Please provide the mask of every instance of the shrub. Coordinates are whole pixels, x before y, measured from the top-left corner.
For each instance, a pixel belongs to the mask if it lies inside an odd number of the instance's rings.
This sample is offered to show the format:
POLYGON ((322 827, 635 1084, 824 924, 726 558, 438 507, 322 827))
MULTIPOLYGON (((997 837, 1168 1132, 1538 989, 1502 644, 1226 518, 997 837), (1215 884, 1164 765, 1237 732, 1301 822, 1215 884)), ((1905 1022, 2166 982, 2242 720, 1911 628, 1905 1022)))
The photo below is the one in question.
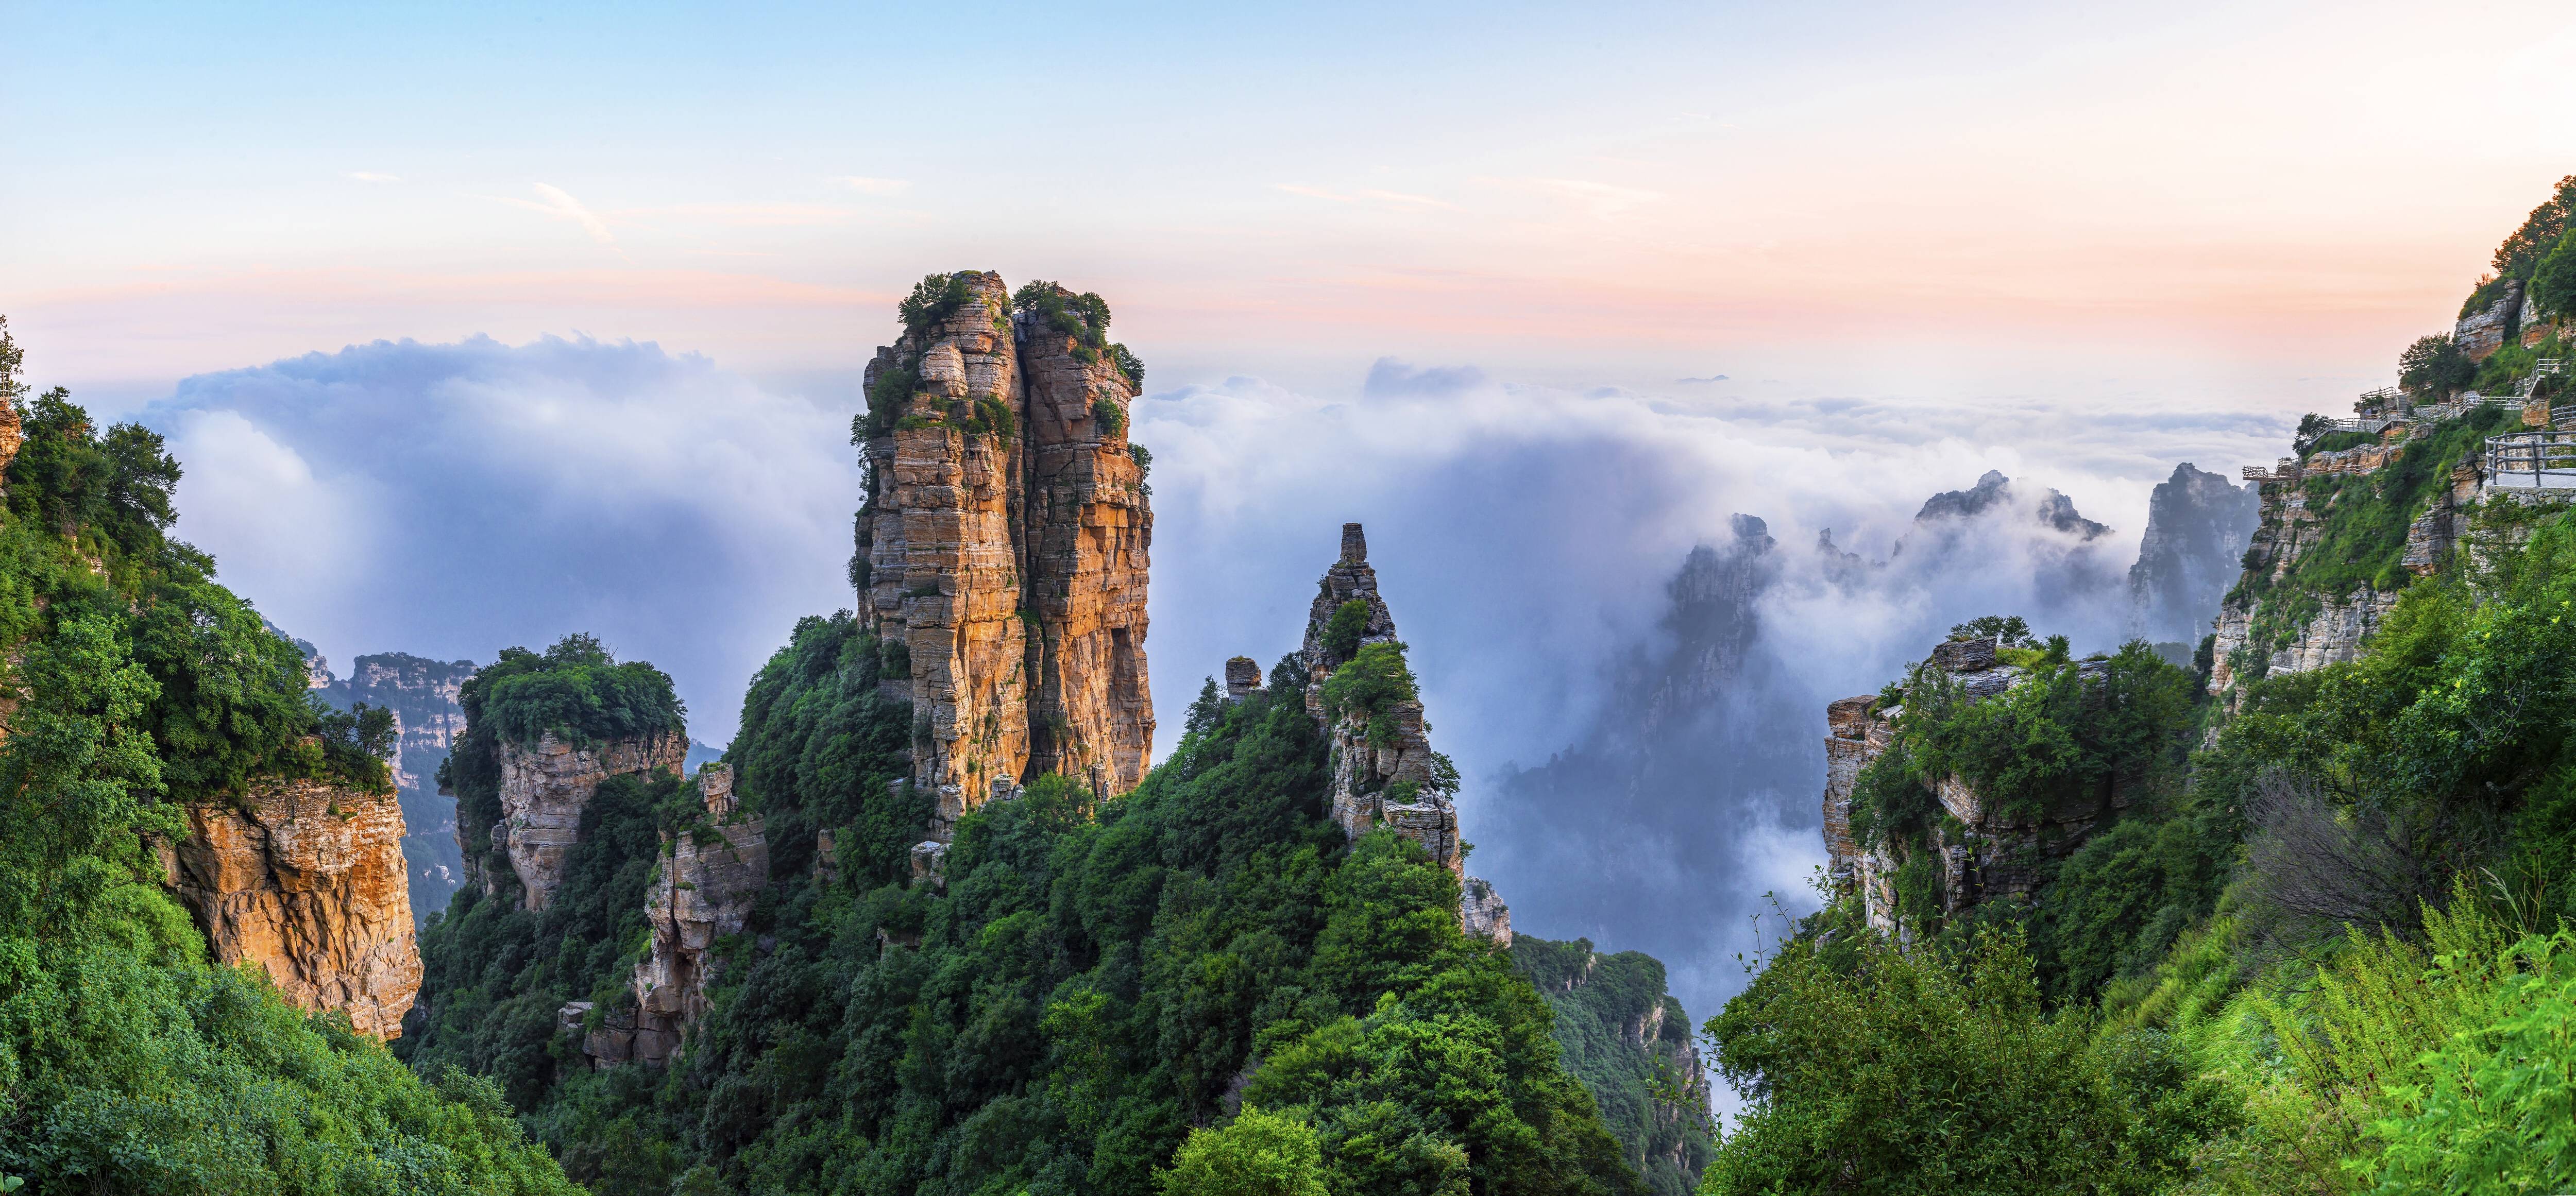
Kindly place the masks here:
POLYGON ((975 296, 969 280, 976 276, 972 271, 949 274, 929 274, 917 283, 908 297, 898 304, 898 314, 907 332, 918 332, 945 319, 975 296))
POLYGON ((1352 599, 1336 607, 1320 638, 1329 664, 1351 659, 1368 629, 1370 610, 1365 600, 1352 599))
POLYGON ((1337 667, 1324 683, 1322 693, 1323 713, 1329 723, 1353 714, 1367 721, 1369 740, 1382 745, 1393 743, 1398 731, 1391 712, 1396 703, 1418 700, 1418 689, 1404 657, 1405 645, 1391 640, 1361 645, 1349 661, 1337 667))
POLYGON ((1114 439, 1124 434, 1127 424, 1127 414, 1123 406, 1113 398, 1103 396, 1096 399, 1091 410, 1102 439, 1114 439))

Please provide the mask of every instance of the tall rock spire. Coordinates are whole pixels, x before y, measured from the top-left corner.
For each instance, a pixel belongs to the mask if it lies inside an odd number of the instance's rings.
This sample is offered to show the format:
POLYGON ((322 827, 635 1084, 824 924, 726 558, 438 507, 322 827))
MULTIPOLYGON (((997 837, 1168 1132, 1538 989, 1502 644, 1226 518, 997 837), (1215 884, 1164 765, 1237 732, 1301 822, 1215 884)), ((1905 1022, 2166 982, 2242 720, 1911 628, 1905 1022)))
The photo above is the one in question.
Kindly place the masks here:
POLYGON ((1042 283, 1023 288, 1016 300, 997 274, 966 272, 927 279, 904 306, 905 333, 867 367, 869 409, 853 429, 869 473, 852 570, 864 621, 889 647, 881 657, 914 704, 913 783, 934 789, 939 837, 969 809, 1044 772, 1074 775, 1104 795, 1123 792, 1142 780, 1153 728, 1144 654, 1150 514, 1141 465, 1126 441, 1127 408, 1136 395, 1133 358, 1105 340, 1107 305, 1042 283))
POLYGON ((1339 559, 1325 571, 1312 605, 1301 654, 1310 678, 1305 701, 1330 742, 1329 815, 1353 840, 1381 826, 1420 845, 1433 861, 1461 879, 1460 925, 1469 933, 1508 946, 1511 938, 1507 906, 1489 883, 1464 873, 1466 846, 1462 840, 1454 798, 1460 777, 1452 762, 1431 748, 1422 703, 1367 553, 1364 531, 1359 523, 1345 523, 1339 559))

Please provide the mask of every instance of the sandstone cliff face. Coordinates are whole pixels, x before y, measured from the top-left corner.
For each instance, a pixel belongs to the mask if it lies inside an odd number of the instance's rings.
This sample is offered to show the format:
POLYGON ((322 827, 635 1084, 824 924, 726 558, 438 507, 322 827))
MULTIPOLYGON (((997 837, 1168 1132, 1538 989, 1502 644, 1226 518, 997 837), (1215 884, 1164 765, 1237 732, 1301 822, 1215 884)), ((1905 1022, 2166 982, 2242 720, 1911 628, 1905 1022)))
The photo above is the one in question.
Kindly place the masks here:
POLYGON ((491 829, 492 845, 504 849, 525 891, 526 909, 543 912, 560 886, 568 853, 577 840, 583 810, 601 783, 611 776, 680 770, 688 749, 687 735, 673 730, 633 739, 606 740, 584 747, 571 746, 549 731, 533 747, 502 743, 499 747, 501 818, 491 829))
POLYGON ((1153 728, 1144 657, 1146 584, 1151 520, 1140 473, 1122 434, 1102 426, 1101 405, 1123 412, 1135 394, 1122 371, 1030 313, 1014 313, 1010 293, 997 274, 968 274, 969 302, 880 350, 866 371, 869 385, 910 376, 915 389, 863 445, 870 490, 858 523, 857 568, 863 618, 871 629, 909 654, 909 677, 897 683, 916 708, 913 781, 938 793, 935 839, 1000 783, 1012 784, 1049 771, 1084 777, 1102 794, 1122 793, 1142 780, 1153 728))
POLYGON ((382 1039, 395 1037, 421 983, 421 966, 413 938, 406 872, 401 848, 404 826, 397 798, 307 780, 261 782, 234 804, 205 804, 188 807, 189 835, 169 853, 170 884, 207 934, 216 960, 263 967, 287 998, 307 1009, 347 1011, 357 1031, 382 1039))
POLYGON ((1030 652, 1035 689, 1031 696, 1031 762, 1024 776, 1051 772, 1088 778, 1097 793, 1122 794, 1142 781, 1154 725, 1145 673, 1147 571, 1152 519, 1139 468, 1123 434, 1101 427, 1095 411, 1104 401, 1123 411, 1136 395, 1126 376, 1104 355, 1084 363, 1072 336, 1025 314, 1017 322, 1025 374, 1024 473, 1027 480, 1024 529, 1031 605, 1038 616, 1030 652))
MULTIPOLYGON (((1940 823, 1931 828, 1929 848, 1938 865, 1944 914, 1956 914, 1990 897, 2031 894, 2037 887, 2044 863, 2070 854, 2129 802, 2131 794, 2115 784, 2107 796, 2034 812, 2007 812, 1988 802, 1962 779, 1951 775, 1934 787, 1934 795, 1955 825, 1940 823)), ((1862 769, 1890 747, 1904 707, 1882 707, 1874 694, 1833 701, 1827 708, 1827 781, 1823 797, 1824 838, 1828 851, 1828 873, 1836 885, 1860 893, 1870 926, 1895 930, 1894 876, 1901 862, 1885 849, 1863 846, 1851 833, 1851 809, 1855 783, 1862 769)), ((1971 701, 1998 697, 2026 682, 2029 674, 2016 666, 1997 664, 1993 640, 1940 644, 1929 663, 1959 684, 1971 701)), ((2104 664, 2088 661, 2077 666, 2089 684, 2098 681, 2104 664)))

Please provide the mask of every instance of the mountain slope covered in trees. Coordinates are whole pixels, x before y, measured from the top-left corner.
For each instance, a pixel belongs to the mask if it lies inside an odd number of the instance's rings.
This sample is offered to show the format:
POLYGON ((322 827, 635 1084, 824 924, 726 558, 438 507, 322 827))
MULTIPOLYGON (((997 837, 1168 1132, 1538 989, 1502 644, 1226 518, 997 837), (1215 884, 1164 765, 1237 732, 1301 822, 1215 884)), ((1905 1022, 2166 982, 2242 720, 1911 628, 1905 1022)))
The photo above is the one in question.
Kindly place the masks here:
POLYGON ((2574 179, 2507 241, 2456 332, 2408 351, 2404 397, 2364 396, 2398 426, 2342 430, 2311 416, 2291 467, 2265 473, 2261 527, 2228 606, 2239 645, 2204 639, 2193 675, 2158 661, 2144 644, 2088 662, 2000 617, 1960 628, 1934 659, 1879 695, 1836 704, 1837 716, 1874 729, 1841 742, 1870 757, 1849 782, 1851 849, 1866 859, 1706 1028, 1749 1109, 1706 1173, 1701 1191, 2527 1192, 2576 1182, 2576 577, 2576 491, 2539 492, 2487 472, 2484 440, 2524 425, 2515 408, 2454 402, 2466 388, 2551 395, 2536 363, 2560 353, 2565 296, 2517 307, 2499 345, 2470 318, 2523 291, 2548 295, 2549 263, 2576 261, 2567 230, 2574 179), (2093 811, 1989 857, 1979 834, 2068 810, 2093 811), (2420 367, 2450 352, 2480 359, 2448 373, 2420 367))
POLYGON ((459 1071, 425 1083, 341 1015, 310 1015, 288 1004, 262 974, 209 964, 207 938, 167 890, 159 850, 187 833, 181 803, 228 801, 259 780, 317 777, 381 792, 390 782, 356 719, 308 703, 304 661, 242 600, 215 582, 213 559, 168 535, 179 468, 155 434, 130 423, 101 430, 60 388, 30 397, 18 386, 20 355, 0 324, 0 446, 11 450, 0 517, 0 642, 8 663, 0 717, 0 1119, 0 1174, 40 1192, 246 1193, 573 1192, 554 1162, 528 1140, 492 1085, 459 1071))

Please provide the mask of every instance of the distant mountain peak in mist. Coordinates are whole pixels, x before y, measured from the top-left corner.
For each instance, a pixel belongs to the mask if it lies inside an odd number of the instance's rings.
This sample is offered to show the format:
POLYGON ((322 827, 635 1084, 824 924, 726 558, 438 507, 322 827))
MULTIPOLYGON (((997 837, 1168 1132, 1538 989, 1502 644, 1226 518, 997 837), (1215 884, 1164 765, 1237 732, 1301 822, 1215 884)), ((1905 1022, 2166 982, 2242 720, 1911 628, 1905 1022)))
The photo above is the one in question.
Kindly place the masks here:
MULTIPOLYGON (((1990 468, 1969 490, 1941 492, 1928 498, 1914 518, 1918 524, 1946 518, 1966 518, 1981 515, 1993 508, 2012 506, 2018 497, 2008 476, 1990 468)), ((2089 541, 2110 532, 2109 526, 2080 516, 2070 498, 2053 488, 2046 488, 2033 507, 2037 520, 2057 531, 2089 541)))

